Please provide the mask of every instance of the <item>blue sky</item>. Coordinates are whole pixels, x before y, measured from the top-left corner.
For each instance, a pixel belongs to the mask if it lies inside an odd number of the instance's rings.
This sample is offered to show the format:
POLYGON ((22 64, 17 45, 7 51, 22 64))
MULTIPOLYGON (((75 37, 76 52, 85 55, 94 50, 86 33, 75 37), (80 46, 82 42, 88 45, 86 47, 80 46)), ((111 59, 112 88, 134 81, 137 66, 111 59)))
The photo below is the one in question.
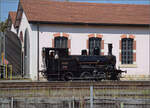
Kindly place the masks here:
MULTIPOLYGON (((2 21, 6 20, 8 16, 8 12, 11 11, 17 11, 17 8, 19 0, 0 0, 0 21, 2 21)), ((150 0, 70 0, 70 1, 85 2, 89 2, 104 3, 115 3, 130 4, 150 4, 150 0)))
POLYGON ((3 21, 7 19, 8 17, 9 10, 10 11, 16 11, 18 6, 18 1, 20 0, 0 0, 0 21, 3 21))

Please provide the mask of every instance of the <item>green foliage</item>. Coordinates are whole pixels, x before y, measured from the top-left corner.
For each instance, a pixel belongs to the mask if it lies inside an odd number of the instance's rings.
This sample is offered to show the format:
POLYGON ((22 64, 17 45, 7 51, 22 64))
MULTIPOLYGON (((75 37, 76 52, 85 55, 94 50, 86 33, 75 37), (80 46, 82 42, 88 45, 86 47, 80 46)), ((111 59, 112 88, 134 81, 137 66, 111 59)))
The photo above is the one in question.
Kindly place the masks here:
POLYGON ((0 22, 0 32, 4 32, 3 33, 6 31, 7 27, 8 20, 7 18, 4 22, 0 22))

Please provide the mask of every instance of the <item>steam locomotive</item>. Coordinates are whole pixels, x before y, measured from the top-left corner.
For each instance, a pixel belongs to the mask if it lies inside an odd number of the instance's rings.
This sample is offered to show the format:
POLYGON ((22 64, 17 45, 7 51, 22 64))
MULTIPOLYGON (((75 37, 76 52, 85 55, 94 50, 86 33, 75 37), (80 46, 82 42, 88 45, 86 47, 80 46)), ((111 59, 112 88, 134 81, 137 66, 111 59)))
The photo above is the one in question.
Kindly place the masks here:
POLYGON ((86 50, 82 50, 82 54, 80 55, 69 55, 68 53, 68 49, 66 48, 48 48, 44 47, 42 50, 42 59, 44 66, 43 72, 43 76, 49 81, 56 80, 66 81, 71 80, 119 80, 123 71, 119 69, 116 69, 116 58, 113 54, 112 56, 112 44, 108 44, 108 55, 103 55, 103 56, 99 54, 99 50, 98 48, 94 48, 93 53, 93 55, 87 55, 87 51, 86 50))

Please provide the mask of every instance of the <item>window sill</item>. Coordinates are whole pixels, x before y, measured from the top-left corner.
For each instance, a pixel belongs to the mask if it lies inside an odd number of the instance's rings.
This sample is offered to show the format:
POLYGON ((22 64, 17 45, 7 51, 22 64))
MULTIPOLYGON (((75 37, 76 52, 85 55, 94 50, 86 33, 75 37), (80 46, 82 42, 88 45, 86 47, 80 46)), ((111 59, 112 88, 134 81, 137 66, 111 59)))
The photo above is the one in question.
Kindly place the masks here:
POLYGON ((121 68, 137 68, 137 65, 135 64, 122 64, 118 66, 121 68))

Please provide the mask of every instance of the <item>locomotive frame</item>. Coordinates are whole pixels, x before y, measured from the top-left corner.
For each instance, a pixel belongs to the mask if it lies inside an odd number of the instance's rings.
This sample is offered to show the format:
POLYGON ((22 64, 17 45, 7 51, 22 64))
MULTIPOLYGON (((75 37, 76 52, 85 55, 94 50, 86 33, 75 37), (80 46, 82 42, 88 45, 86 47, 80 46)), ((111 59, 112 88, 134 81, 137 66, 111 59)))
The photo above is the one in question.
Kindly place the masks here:
POLYGON ((87 53, 84 49, 82 52, 82 55, 69 55, 68 53, 68 49, 66 48, 48 48, 44 47, 42 50, 42 59, 44 68, 42 72, 44 77, 49 81, 56 80, 62 81, 75 80, 116 80, 120 80, 122 71, 123 72, 126 72, 116 68, 116 58, 113 54, 112 56, 112 44, 109 44, 108 46, 109 52, 108 50, 108 55, 103 56, 99 55, 99 49, 97 48, 96 47, 93 51, 93 55, 87 55, 87 53))

